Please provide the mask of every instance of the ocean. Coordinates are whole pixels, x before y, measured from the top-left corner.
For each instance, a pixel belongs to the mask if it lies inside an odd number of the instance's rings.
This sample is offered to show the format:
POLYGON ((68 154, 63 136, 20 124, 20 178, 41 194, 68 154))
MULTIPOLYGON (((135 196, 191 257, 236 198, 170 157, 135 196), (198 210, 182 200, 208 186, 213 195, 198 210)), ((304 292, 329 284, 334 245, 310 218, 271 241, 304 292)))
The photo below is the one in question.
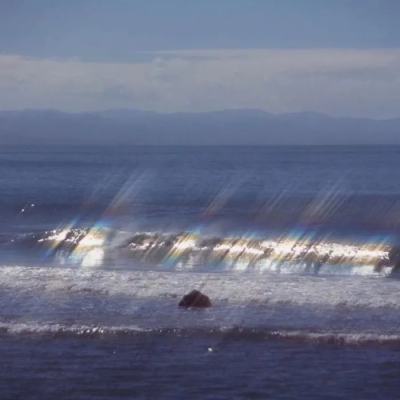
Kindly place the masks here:
POLYGON ((395 399, 399 398, 400 348, 400 147, 222 147, 3 147, 0 152, 0 360, 0 399, 192 399, 395 399), (209 309, 178 309, 182 296, 194 289, 204 292, 213 303, 209 309))

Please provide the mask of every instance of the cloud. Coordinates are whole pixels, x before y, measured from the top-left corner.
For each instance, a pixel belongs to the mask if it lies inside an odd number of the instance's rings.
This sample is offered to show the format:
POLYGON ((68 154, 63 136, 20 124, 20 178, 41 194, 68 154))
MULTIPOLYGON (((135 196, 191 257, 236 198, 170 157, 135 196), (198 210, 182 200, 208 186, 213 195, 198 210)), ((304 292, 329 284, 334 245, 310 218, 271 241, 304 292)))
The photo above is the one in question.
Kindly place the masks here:
POLYGON ((97 62, 87 62, 80 60, 46 59, 28 58, 16 55, 0 55, 0 109, 38 108, 57 108, 70 111, 79 111, 118 107, 136 108, 166 112, 185 111, 202 111, 233 108, 260 108, 271 112, 314 111, 335 115, 383 117, 400 116, 400 49, 372 49, 368 50, 348 49, 261 49, 249 50, 192 50, 146 53, 146 61, 127 63, 97 62))

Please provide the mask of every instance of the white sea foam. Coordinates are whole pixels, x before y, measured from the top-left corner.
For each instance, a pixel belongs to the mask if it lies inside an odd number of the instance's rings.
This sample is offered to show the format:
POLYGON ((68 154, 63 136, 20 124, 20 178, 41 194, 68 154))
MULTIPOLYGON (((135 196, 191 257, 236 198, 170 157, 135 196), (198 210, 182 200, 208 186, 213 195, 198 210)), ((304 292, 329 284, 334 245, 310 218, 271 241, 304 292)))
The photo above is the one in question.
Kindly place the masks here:
POLYGON ((168 271, 119 271, 95 269, 56 267, 3 266, 0 270, 0 290, 12 290, 15 295, 22 293, 40 296, 48 294, 73 296, 83 294, 97 296, 123 296, 131 298, 148 299, 176 298, 193 289, 199 289, 206 292, 215 302, 227 302, 231 304, 244 303, 313 305, 360 307, 368 307, 372 308, 383 307, 400 308, 400 300, 399 281, 392 279, 383 279, 359 277, 322 277, 294 275, 235 273, 203 273, 168 271))
POLYGON ((266 328, 236 327, 237 326, 225 327, 165 328, 144 328, 134 325, 113 326, 101 325, 82 325, 76 324, 68 325, 57 323, 54 324, 33 322, 29 323, 12 323, 0 323, 0 333, 12 335, 49 335, 82 337, 86 338, 91 337, 131 335, 142 335, 140 334, 152 335, 167 334, 172 335, 189 336, 195 334, 201 334, 204 336, 215 336, 223 341, 225 337, 231 339, 238 338, 249 338, 261 340, 292 340, 317 344, 322 343, 326 343, 340 345, 355 345, 378 344, 384 345, 400 343, 400 334, 389 333, 347 332, 335 332, 329 331, 311 332, 307 330, 292 330, 288 329, 274 330, 266 328))

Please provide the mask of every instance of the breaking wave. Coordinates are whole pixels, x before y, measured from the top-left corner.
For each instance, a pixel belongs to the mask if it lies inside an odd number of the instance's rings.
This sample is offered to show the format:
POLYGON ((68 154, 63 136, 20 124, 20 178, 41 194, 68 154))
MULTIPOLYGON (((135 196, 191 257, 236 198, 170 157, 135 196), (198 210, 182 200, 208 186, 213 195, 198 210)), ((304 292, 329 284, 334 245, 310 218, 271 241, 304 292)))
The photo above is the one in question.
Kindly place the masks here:
POLYGON ((3 238, 3 246, 15 246, 40 250, 48 258, 64 259, 64 263, 81 263, 101 265, 105 259, 122 260, 145 264, 149 266, 176 269, 206 268, 217 271, 226 270, 266 272, 287 274, 356 275, 369 275, 386 276, 398 270, 400 266, 400 249, 388 243, 387 237, 375 237, 371 240, 355 238, 347 239, 312 233, 297 229, 285 233, 264 235, 253 232, 237 234, 215 235, 203 233, 200 228, 191 231, 175 232, 140 232, 132 233, 99 227, 89 228, 66 228, 27 234, 12 237, 7 240, 3 238))
POLYGON ((219 340, 219 345, 208 349, 210 351, 217 351, 223 347, 225 341, 240 340, 283 340, 304 343, 340 345, 400 345, 400 335, 393 333, 338 332, 328 332, 313 330, 279 329, 242 327, 238 326, 210 328, 205 327, 199 328, 175 328, 145 329, 134 325, 128 326, 106 326, 46 324, 0 323, 0 334, 5 335, 49 335, 53 337, 95 338, 108 337, 125 337, 142 335, 158 337, 165 336, 193 337, 198 336, 219 340))

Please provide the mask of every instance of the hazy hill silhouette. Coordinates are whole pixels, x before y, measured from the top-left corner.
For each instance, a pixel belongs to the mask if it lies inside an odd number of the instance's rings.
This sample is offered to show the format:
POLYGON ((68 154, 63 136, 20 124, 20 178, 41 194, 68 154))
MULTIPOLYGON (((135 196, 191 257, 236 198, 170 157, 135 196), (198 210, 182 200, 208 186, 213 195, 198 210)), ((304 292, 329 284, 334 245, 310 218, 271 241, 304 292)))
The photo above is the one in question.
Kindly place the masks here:
POLYGON ((273 114, 258 110, 230 110, 213 112, 165 114, 126 109, 117 109, 96 112, 76 113, 66 113, 54 110, 29 110, 0 112, 0 145, 186 145, 292 145, 311 144, 315 145, 378 144, 400 144, 400 119, 382 120, 347 118, 335 118, 312 112, 303 113, 273 114))

